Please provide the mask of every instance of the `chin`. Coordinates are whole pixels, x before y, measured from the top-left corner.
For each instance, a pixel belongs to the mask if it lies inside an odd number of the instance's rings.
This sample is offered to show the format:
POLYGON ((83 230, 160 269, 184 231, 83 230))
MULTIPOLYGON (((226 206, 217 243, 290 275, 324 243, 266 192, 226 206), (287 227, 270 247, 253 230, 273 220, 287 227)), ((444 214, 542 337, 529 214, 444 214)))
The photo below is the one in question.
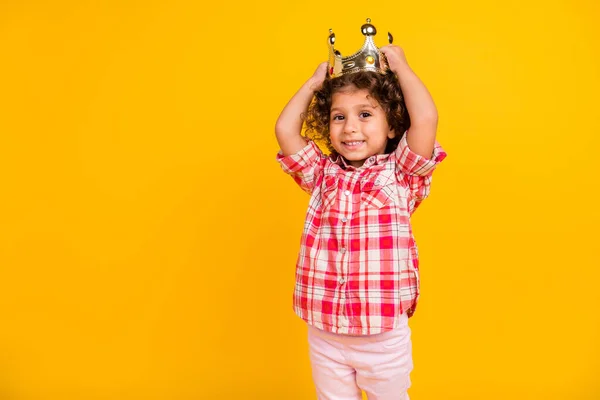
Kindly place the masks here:
POLYGON ((357 155, 349 157, 343 156, 349 161, 363 161, 370 157, 366 156, 367 157, 359 156, 355 156, 357 155))

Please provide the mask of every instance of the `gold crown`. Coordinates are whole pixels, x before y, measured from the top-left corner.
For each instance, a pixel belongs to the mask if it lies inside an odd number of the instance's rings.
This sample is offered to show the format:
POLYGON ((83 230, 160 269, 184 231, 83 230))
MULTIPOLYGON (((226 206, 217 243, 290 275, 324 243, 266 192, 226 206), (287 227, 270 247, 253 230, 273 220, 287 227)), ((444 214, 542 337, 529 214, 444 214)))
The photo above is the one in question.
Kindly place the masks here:
MULTIPOLYGON (((357 52, 347 57, 342 57, 341 53, 334 48, 335 36, 332 29, 329 30, 330 34, 328 39, 329 47, 329 60, 328 77, 333 78, 361 71, 373 71, 379 73, 385 74, 389 67, 385 56, 374 43, 373 37, 377 33, 376 29, 371 23, 370 18, 367 18, 366 23, 361 26, 361 32, 365 37, 365 41, 361 49, 357 52)), ((388 31, 388 40, 391 45, 393 41, 393 36, 388 31)))

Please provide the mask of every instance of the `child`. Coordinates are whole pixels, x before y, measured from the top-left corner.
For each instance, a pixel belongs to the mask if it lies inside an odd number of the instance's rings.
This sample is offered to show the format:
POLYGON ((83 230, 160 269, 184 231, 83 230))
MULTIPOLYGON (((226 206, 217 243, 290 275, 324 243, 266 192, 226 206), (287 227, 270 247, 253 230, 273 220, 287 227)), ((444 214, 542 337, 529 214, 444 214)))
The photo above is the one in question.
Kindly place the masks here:
POLYGON ((283 169, 311 196, 304 226, 296 271, 294 310, 308 325, 309 355, 318 398, 324 400, 360 400, 363 389, 370 400, 407 400, 412 368, 412 349, 408 319, 414 313, 419 294, 418 255, 410 224, 410 215, 429 194, 432 171, 447 155, 436 142, 437 110, 426 88, 409 66, 401 48, 390 44, 378 50, 373 43, 375 28, 368 21, 361 29, 366 38, 364 47, 353 56, 344 59, 333 47, 335 35, 330 34, 330 62, 322 64, 285 106, 276 124, 276 136, 281 149, 277 157, 283 169), (324 156, 314 140, 322 140, 332 153, 324 156), (300 133, 306 122, 306 137, 300 133))

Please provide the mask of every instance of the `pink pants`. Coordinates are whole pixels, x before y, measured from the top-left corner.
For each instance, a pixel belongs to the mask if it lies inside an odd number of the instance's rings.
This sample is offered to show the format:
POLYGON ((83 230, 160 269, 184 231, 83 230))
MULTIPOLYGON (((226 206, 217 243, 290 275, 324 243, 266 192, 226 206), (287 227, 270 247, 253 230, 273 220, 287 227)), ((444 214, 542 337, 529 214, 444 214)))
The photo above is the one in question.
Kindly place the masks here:
POLYGON ((309 351, 313 378, 319 400, 362 400, 361 390, 365 391, 369 400, 410 400, 407 391, 411 384, 410 373, 413 369, 411 331, 408 325, 408 317, 404 314, 401 319, 399 327, 391 331, 376 335, 360 336, 335 334, 318 329, 309 325, 308 330, 309 351))

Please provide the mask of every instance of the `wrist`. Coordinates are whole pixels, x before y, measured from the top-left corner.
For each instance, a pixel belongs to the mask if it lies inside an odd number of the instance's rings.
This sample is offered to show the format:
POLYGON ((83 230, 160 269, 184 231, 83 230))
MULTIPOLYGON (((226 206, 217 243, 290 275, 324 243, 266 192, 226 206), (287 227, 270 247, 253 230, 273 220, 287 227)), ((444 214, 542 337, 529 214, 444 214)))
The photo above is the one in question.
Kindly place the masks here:
POLYGON ((396 64, 392 70, 398 77, 402 76, 408 73, 412 72, 412 70, 406 61, 401 61, 403 62, 399 62, 397 65, 396 64))
POLYGON ((318 91, 320 87, 320 83, 315 78, 311 77, 305 84, 305 87, 313 94, 317 91, 318 91))

